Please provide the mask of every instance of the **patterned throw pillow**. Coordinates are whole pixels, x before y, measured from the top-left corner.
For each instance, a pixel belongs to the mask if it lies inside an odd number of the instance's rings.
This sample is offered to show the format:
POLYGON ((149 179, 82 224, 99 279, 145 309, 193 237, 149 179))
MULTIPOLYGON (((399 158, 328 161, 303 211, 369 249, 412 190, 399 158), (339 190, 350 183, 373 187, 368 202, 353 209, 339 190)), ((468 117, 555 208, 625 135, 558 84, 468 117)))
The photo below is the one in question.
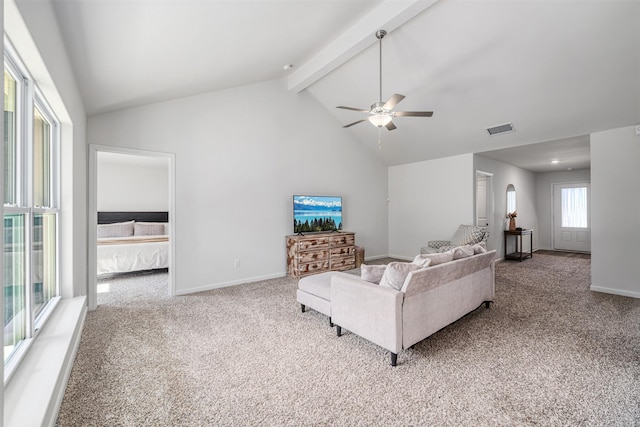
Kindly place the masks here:
POLYGON ((399 291, 403 289, 402 288, 406 278, 410 272, 420 269, 420 265, 412 263, 400 262, 390 262, 387 266, 380 282, 380 286, 393 288, 399 291))
POLYGON ((387 267, 386 265, 371 265, 361 264, 361 279, 371 283, 379 284, 387 267))
POLYGON ((485 234, 486 230, 482 227, 475 226, 469 225, 462 225, 458 227, 454 236, 451 240, 451 245, 455 247, 459 246, 463 246, 469 244, 474 244, 481 241, 485 234))

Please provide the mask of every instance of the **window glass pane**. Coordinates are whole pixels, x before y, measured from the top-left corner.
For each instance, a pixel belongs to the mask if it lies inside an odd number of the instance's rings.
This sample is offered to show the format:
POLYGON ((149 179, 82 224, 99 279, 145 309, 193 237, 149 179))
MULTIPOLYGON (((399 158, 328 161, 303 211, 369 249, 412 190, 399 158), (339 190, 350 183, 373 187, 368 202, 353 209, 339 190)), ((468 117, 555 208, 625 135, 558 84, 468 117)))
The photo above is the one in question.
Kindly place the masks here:
POLYGON ((33 217, 33 253, 32 251, 34 306, 36 317, 42 309, 53 297, 57 296, 56 249, 56 213, 36 213, 33 217))
POLYGON ((562 188, 561 196, 562 210, 562 227, 584 228, 588 228, 588 220, 587 187, 580 187, 578 188, 562 188))
POLYGON ((4 361, 6 362, 12 354, 17 346, 26 336, 26 309, 25 252, 25 214, 9 214, 4 216, 4 295, 5 299, 4 308, 4 361))
POLYGON ((51 144, 51 126, 37 107, 34 107, 33 157, 33 174, 34 206, 47 207, 51 206, 50 202, 51 144))
POLYGON ((4 176, 5 180, 4 189, 4 204, 16 204, 16 179, 17 175, 16 164, 16 110, 17 100, 16 81, 6 69, 4 71, 4 176))

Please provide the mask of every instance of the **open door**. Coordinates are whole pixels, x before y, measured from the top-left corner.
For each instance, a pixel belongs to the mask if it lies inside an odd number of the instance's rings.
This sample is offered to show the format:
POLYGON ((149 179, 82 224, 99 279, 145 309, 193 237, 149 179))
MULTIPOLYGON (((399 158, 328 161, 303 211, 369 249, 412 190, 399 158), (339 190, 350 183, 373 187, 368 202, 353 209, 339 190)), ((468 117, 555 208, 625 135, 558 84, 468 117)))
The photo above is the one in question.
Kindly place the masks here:
POLYGON ((481 171, 476 171, 476 200, 475 225, 487 227, 491 237, 497 235, 492 219, 494 217, 493 174, 481 171))

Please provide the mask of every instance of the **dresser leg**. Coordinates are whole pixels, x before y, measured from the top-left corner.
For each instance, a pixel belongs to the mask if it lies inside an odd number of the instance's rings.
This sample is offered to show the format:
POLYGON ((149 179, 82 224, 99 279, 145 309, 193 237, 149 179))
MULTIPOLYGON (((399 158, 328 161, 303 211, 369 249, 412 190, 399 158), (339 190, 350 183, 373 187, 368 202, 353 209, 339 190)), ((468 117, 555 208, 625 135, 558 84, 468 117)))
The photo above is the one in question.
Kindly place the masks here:
POLYGON ((391 353, 391 366, 397 366, 397 354, 395 353, 391 353))
POLYGON ((336 332, 338 337, 342 336, 341 335, 341 327, 337 325, 336 326, 336 332))
POLYGON ((301 304, 301 312, 304 313, 305 311, 305 305, 303 304, 301 304))

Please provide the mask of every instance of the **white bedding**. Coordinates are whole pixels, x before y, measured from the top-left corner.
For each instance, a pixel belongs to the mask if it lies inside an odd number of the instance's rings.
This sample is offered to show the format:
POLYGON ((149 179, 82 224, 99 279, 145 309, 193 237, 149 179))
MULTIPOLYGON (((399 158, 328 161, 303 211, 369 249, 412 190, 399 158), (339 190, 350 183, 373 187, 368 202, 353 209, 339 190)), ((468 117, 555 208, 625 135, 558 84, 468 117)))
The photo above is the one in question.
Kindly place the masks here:
MULTIPOLYGON (((124 238, 110 238, 98 239, 97 254, 97 275, 119 273, 155 269, 168 268, 168 236, 162 236, 164 241, 154 241, 149 242, 151 236, 133 236, 124 238), (117 243, 113 240, 124 240, 128 243, 117 243)), ((161 236, 153 236, 155 240, 161 236)))

